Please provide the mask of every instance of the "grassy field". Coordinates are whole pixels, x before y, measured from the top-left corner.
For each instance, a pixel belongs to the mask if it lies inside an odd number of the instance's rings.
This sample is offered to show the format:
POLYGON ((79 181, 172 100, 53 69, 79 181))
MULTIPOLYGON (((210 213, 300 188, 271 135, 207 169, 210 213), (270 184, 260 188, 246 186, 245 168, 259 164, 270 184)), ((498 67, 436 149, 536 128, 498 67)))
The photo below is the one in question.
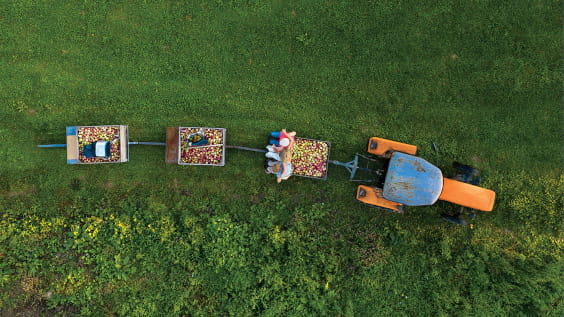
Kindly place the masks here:
POLYGON ((60 315, 163 316, 560 316, 564 313, 563 163, 562 52, 562 3, 558 1, 338 1, 229 0, 201 1, 48 1, 0 0, 0 314, 5 316, 60 315), (349 182, 346 170, 332 164, 327 181, 294 177, 280 184, 263 172, 261 154, 228 149, 226 167, 192 167, 165 165, 163 147, 132 146, 128 164, 66 165, 64 149, 37 149, 36 144, 65 143, 65 125, 128 124, 131 140, 164 142, 166 126, 227 127, 227 144, 261 148, 269 131, 284 128, 297 131, 299 136, 330 141, 332 160, 349 161, 355 152, 364 153, 368 137, 377 136, 420 146, 420 155, 448 172, 454 159, 482 169, 482 185, 497 192, 496 208, 490 213, 479 212, 472 229, 448 224, 438 216, 456 208, 443 202, 431 207, 409 208, 401 216, 363 206, 354 199, 356 185, 349 182))

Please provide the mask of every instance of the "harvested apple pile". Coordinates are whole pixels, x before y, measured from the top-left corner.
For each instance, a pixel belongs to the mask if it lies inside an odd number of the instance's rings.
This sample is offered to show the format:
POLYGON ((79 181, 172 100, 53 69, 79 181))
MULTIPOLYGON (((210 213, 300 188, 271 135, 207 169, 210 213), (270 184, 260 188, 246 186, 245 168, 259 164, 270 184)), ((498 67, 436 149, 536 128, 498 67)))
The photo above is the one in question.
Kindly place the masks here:
POLYGON ((208 142, 206 145, 198 146, 188 146, 188 139, 189 136, 200 131, 200 128, 179 128, 181 148, 180 157, 180 163, 206 165, 222 165, 223 161, 223 156, 224 136, 223 129, 215 128, 205 128, 203 129, 205 137, 208 142))
POLYGON ((82 163, 115 162, 120 160, 120 144, 119 127, 111 126, 99 126, 97 127, 77 127, 77 135, 79 151, 79 161, 82 163), (90 158, 85 157, 83 153, 84 147, 98 141, 111 141, 110 153, 111 153, 109 158, 100 157, 90 158))
POLYGON ((300 138, 296 138, 292 157, 293 171, 293 175, 320 178, 325 178, 327 174, 327 162, 329 158, 329 150, 330 146, 328 142, 316 140, 300 138))

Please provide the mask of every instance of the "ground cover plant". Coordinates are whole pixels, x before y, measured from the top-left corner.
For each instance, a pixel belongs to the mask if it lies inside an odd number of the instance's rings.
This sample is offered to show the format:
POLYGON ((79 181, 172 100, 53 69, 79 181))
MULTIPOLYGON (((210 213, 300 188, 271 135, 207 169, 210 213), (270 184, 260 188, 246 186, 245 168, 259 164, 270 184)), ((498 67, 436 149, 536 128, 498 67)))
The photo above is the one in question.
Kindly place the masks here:
POLYGON ((562 58, 562 3, 558 1, 336 1, 39 1, 17 0, 0 4, 0 296, 0 315, 176 316, 561 316, 563 312, 563 237, 562 58), (64 149, 37 149, 36 144, 65 143, 65 126, 127 124, 131 140, 164 142, 166 127, 226 127, 226 143, 262 149, 270 131, 286 128, 302 137, 331 142, 331 159, 348 162, 356 152, 365 153, 368 137, 377 136, 419 146, 420 155, 450 174, 452 160, 473 165, 482 171, 482 185, 498 193, 493 212, 479 213, 471 228, 451 225, 438 216, 456 211, 456 207, 443 202, 431 207, 407 208, 401 216, 369 208, 354 200, 355 184, 348 182, 347 171, 330 164, 325 181, 294 176, 278 185, 263 169, 263 155, 228 148, 224 167, 165 165, 163 146, 130 146, 130 162, 120 164, 67 165, 64 149))

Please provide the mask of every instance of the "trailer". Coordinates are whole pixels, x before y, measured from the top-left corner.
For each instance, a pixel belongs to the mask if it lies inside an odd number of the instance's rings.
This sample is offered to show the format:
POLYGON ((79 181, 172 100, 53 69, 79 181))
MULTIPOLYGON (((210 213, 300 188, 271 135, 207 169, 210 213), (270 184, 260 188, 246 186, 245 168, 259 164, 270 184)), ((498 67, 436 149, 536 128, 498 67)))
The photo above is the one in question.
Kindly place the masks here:
POLYGON ((225 166, 226 138, 227 129, 223 128, 197 127, 168 127, 166 135, 165 162, 169 164, 186 165, 217 166, 225 166))
POLYGON ((103 126, 72 126, 66 127, 66 136, 67 164, 88 164, 111 163, 123 163, 129 160, 128 125, 105 125, 103 126))
POLYGON ((294 146, 292 159, 293 171, 292 176, 296 176, 323 180, 327 179, 330 150, 331 146, 330 142, 306 138, 296 137, 294 146))

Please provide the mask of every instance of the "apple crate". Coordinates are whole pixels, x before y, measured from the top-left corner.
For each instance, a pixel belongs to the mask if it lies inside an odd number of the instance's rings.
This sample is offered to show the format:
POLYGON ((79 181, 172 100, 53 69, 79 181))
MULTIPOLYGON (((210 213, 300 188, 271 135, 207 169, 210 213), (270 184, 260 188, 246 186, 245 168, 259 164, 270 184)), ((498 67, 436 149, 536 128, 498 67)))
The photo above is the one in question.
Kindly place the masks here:
POLYGON ((87 164, 110 163, 122 163, 128 161, 129 146, 128 139, 128 125, 104 125, 102 126, 70 126, 66 127, 67 164, 87 164))
POLYGON ((226 129, 222 128, 198 127, 169 127, 167 130, 166 155, 166 162, 171 164, 186 165, 221 166, 225 166, 225 151, 226 129), (203 134, 204 138, 199 141, 195 141, 194 137, 198 138, 203 134), (200 141, 205 139, 205 142, 200 141))
POLYGON ((328 167, 330 152, 330 142, 312 139, 296 137, 295 142, 292 159, 293 169, 293 175, 298 176, 325 180, 327 177, 328 167))

